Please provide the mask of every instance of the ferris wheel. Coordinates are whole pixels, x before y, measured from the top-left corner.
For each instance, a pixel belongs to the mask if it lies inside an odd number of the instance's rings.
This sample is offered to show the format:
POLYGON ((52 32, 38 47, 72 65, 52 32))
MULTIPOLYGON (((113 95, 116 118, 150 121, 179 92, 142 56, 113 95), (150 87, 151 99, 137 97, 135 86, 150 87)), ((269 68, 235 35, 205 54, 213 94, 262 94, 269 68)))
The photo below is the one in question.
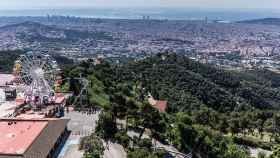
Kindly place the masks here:
POLYGON ((32 102, 30 101, 40 104, 49 102, 49 100, 53 95, 54 97, 54 90, 57 78, 60 71, 59 67, 58 67, 57 63, 50 55, 39 52, 28 52, 28 53, 21 55, 17 61, 15 63, 15 73, 17 74, 18 78, 21 82, 21 83, 25 84, 27 88, 26 88, 24 93, 26 100, 32 102))

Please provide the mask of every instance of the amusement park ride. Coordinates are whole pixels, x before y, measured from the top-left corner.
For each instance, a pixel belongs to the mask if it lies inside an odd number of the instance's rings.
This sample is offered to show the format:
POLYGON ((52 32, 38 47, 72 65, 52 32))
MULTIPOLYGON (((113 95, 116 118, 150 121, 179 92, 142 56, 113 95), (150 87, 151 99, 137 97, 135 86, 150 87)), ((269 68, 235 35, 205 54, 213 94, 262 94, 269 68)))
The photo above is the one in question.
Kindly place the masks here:
POLYGON ((54 59, 50 55, 39 52, 29 52, 22 55, 15 62, 14 68, 15 82, 18 84, 24 84, 25 86, 23 93, 24 103, 31 105, 32 109, 38 110, 50 104, 55 104, 56 94, 59 90, 62 82, 60 74, 61 74, 61 70, 59 69, 58 65, 54 59))
MULTIPOLYGON (((38 118, 61 117, 63 116, 67 98, 71 97, 68 103, 73 105, 73 107, 78 107, 83 108, 88 106, 88 93, 87 93, 89 82, 86 78, 81 77, 73 78, 62 78, 61 76, 62 72, 57 63, 50 55, 40 52, 28 52, 23 54, 15 61, 13 75, 11 75, 10 80, 4 86, 4 94, 0 94, 0 95, 5 97, 4 103, 10 106, 1 106, 8 109, 2 110, 0 105, 0 116, 10 117, 27 118, 38 118), (79 84, 81 86, 79 94, 74 96, 73 92, 67 92, 61 93, 61 87, 62 83, 67 83, 71 84, 74 80, 79 82, 75 82, 75 84, 79 84)), ((67 106, 66 110, 70 109, 67 106)))

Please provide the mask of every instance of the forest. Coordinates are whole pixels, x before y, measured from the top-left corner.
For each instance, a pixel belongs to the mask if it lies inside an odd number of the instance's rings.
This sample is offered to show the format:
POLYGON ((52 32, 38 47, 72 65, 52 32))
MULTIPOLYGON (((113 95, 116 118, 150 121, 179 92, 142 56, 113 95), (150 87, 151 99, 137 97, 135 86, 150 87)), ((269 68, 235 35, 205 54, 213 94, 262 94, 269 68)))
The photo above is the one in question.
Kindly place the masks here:
MULTIPOLYGON (((117 142, 123 145, 128 153, 128 157, 139 158, 150 157, 156 158, 168 153, 162 150, 156 151, 151 149, 153 138, 165 144, 174 146, 182 153, 193 153, 193 157, 212 158, 250 158, 248 147, 253 147, 276 151, 269 157, 274 158, 279 157, 279 145, 280 117, 279 110, 280 88, 278 82, 280 75, 267 70, 228 71, 193 61, 184 56, 171 53, 163 53, 141 60, 132 60, 118 65, 104 61, 96 65, 90 60, 79 65, 66 68, 63 76, 73 78, 81 75, 91 81, 88 90, 88 106, 101 108, 102 112, 96 131, 91 137, 87 137, 84 142, 90 142, 97 138, 117 142), (161 113, 149 104, 148 99, 150 93, 156 100, 164 100, 169 103, 166 112, 161 113), (139 133, 139 137, 130 137, 127 131, 135 131, 139 133), (148 131, 150 139, 142 138, 148 131), (120 125, 120 121, 125 122, 120 125)), ((94 152, 100 153, 101 147, 99 151, 88 150, 85 157, 95 157, 94 152)), ((79 84, 70 84, 70 90, 79 91, 79 84)), ((260 157, 266 157, 261 152, 260 157)))
POLYGON ((0 51, 0 72, 3 73, 11 73, 13 69, 14 63, 14 62, 19 56, 19 55, 24 53, 25 52, 20 50, 16 50, 14 51, 0 51))
MULTIPOLYGON (((12 73, 14 65, 15 60, 19 59, 19 56, 27 52, 27 50, 18 50, 10 51, 12 50, 8 50, 6 51, 0 51, 0 73, 12 73)), ((68 66, 70 66, 74 64, 73 60, 67 58, 60 55, 53 55, 53 57, 58 63, 62 68, 68 66)))

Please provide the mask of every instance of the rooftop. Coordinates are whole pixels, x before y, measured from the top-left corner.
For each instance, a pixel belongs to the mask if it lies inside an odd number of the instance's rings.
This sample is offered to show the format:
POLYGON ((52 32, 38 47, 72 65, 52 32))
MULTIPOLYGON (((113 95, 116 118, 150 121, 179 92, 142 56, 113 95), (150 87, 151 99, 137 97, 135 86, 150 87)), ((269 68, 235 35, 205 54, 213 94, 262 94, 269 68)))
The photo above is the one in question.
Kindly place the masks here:
POLYGON ((14 75, 10 74, 0 74, 0 88, 2 86, 6 86, 6 83, 9 83, 13 81, 14 79, 14 75))
POLYGON ((65 96, 64 96, 61 94, 56 94, 55 100, 55 104, 62 104, 63 102, 64 100, 65 102, 65 96))
POLYGON ((14 113, 15 110, 17 106, 15 101, 5 101, 4 103, 0 103, 0 118, 3 117, 8 116, 14 113))
POLYGON ((148 99, 148 102, 155 108, 160 112, 162 112, 162 113, 166 111, 168 102, 164 100, 156 100, 150 95, 148 99))
POLYGON ((165 112, 167 107, 167 101, 158 100, 154 106, 155 108, 159 110, 159 112, 165 112))
POLYGON ((37 120, 0 120, 0 154, 23 154, 33 142, 40 134, 43 129, 47 126, 48 122, 47 120, 35 121, 37 120))

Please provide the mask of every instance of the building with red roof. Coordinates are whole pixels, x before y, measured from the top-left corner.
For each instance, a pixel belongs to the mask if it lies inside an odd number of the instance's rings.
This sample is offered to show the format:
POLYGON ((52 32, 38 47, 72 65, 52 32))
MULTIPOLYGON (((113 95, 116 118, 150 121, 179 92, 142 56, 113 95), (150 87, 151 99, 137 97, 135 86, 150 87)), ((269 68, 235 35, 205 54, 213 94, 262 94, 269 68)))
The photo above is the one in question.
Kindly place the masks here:
POLYGON ((62 141, 63 142, 67 135, 67 127, 68 119, 0 119, 0 158, 53 158, 57 151, 62 141))
POLYGON ((149 94, 148 102, 155 108, 160 112, 162 112, 162 113, 166 111, 167 107, 167 103, 169 102, 162 100, 156 100, 150 95, 149 94))
POLYGON ((153 105, 155 108, 159 110, 159 112, 165 112, 167 107, 167 101, 157 100, 155 105, 153 105))

